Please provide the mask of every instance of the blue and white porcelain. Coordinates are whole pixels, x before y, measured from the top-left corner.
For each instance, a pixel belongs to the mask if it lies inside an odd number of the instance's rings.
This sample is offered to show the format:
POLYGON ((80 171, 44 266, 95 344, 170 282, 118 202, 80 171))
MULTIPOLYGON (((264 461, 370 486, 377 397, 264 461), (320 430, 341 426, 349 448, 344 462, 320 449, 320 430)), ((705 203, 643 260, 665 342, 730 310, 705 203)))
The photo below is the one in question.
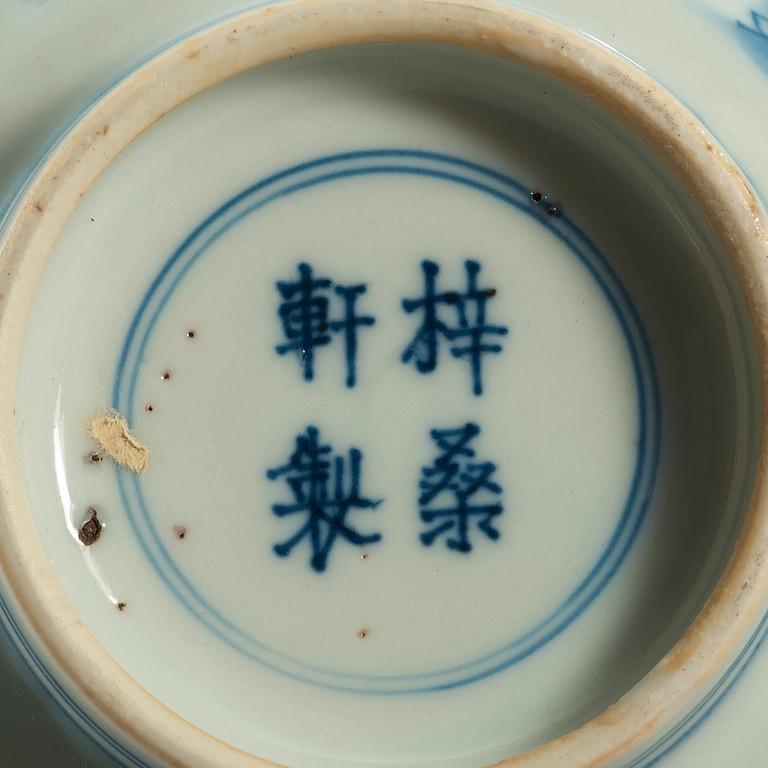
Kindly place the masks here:
MULTIPOLYGON (((106 89, 48 149, 8 201, 3 220, 0 337, 5 408, 0 412, 0 611, 10 641, 75 728, 119 766, 296 766, 649 766, 695 749, 694 732, 742 673, 763 637, 768 531, 765 482, 766 236, 758 147, 743 152, 725 117, 716 126, 682 89, 659 75, 676 48, 672 31, 662 34, 655 68, 635 65, 637 38, 614 42, 585 3, 558 10, 473 0, 296 0, 241 9, 184 34, 106 89), (116 432, 101 435, 92 420, 107 416, 116 432), (141 450, 142 464, 128 467, 123 450, 141 450)), ((731 19, 705 6, 685 12, 762 76, 768 57, 766 9, 751 8, 731 19)), ((20 24, 31 14, 64 12, 48 3, 14 10, 20 24)), ((739 105, 743 119, 760 119, 760 104, 739 105)), ((744 745, 720 753, 746 766, 744 745)), ((628 26, 629 8, 612 11, 628 26)))

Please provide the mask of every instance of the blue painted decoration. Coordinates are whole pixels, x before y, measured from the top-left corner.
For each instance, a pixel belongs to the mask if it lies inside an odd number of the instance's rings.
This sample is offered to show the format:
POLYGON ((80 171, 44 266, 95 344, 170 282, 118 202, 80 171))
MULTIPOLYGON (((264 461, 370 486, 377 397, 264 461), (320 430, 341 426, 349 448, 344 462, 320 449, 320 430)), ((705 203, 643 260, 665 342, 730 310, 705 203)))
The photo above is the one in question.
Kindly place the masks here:
POLYGON ((362 453, 357 447, 350 449, 348 457, 349 488, 345 488, 346 468, 343 455, 331 457, 332 447, 321 443, 319 430, 313 426, 308 426, 305 433, 296 437, 294 451, 286 465, 266 471, 270 480, 285 479, 294 497, 293 502, 287 504, 279 503, 272 506, 273 513, 279 518, 303 515, 305 521, 289 539, 273 546, 273 550, 279 557, 287 557, 299 543, 308 537, 311 550, 310 566, 317 572, 325 571, 330 552, 338 536, 355 545, 362 546, 378 542, 381 538, 380 533, 362 534, 348 524, 347 517, 352 509, 375 509, 383 500, 371 500, 360 496, 362 453))
POLYGON ((354 387, 356 383, 356 366, 358 343, 357 330, 358 326, 372 326, 376 320, 370 316, 356 316, 356 303, 359 296, 366 292, 366 285, 360 284, 352 286, 336 286, 335 291, 344 301, 344 319, 332 322, 330 326, 333 332, 343 332, 345 341, 345 352, 347 368, 346 386, 350 388, 354 387))
POLYGON ((568 215, 542 216, 531 203, 530 186, 471 160, 418 149, 378 148, 338 153, 311 159, 261 178, 225 202, 190 231, 150 280, 130 323, 119 356, 113 384, 112 406, 132 421, 142 402, 141 387, 148 372, 145 351, 151 344, 162 314, 176 297, 178 288, 210 254, 212 246, 247 218, 266 215, 274 202, 289 201, 296 193, 314 191, 320 194, 325 187, 396 178, 414 178, 438 188, 450 184, 469 195, 503 204, 538 223, 552 235, 593 278, 606 299, 623 334, 632 363, 637 404, 636 455, 633 474, 611 530, 595 560, 557 604, 542 607, 541 613, 524 631, 479 654, 446 667, 376 674, 321 665, 291 655, 237 624, 194 581, 169 548, 155 518, 142 478, 116 469, 115 475, 127 520, 149 562, 182 607, 222 642, 255 662, 297 681, 335 690, 387 695, 427 693, 475 683, 525 660, 563 632, 594 602, 624 561, 642 525, 655 482, 660 446, 659 393, 650 345, 633 302, 598 248, 568 215))
POLYGON ((747 51, 758 64, 768 71, 768 15, 752 10, 750 14, 750 23, 745 23, 741 21, 737 21, 737 27, 747 51))
POLYGON ((421 264, 424 276, 424 295, 418 299, 404 299, 401 304, 406 313, 423 312, 422 323, 413 339, 403 352, 401 358, 403 363, 414 361, 418 372, 425 374, 433 372, 438 366, 438 346, 441 335, 451 342, 460 342, 451 347, 451 354, 456 358, 467 358, 470 363, 473 393, 478 396, 483 392, 481 358, 485 354, 499 354, 502 350, 501 344, 485 342, 485 336, 505 336, 509 330, 503 326, 486 324, 487 302, 497 294, 494 288, 479 289, 476 281, 482 266, 477 261, 466 260, 467 286, 464 294, 453 291, 437 292, 437 279, 440 268, 434 261, 424 260, 421 264), (439 310, 443 305, 455 309, 456 324, 450 325, 440 318, 439 310))
POLYGON ((293 282, 278 281, 276 286, 283 300, 278 309, 278 313, 287 342, 276 346, 277 353, 281 355, 291 352, 298 353, 305 381, 312 381, 314 377, 315 350, 331 343, 333 332, 343 332, 347 367, 346 386, 352 388, 356 383, 356 362, 358 345, 357 330, 359 326, 371 326, 376 322, 372 316, 356 316, 356 301, 366 290, 366 285, 362 284, 351 286, 335 286, 335 292, 344 302, 343 320, 329 321, 329 299, 326 294, 333 284, 329 278, 314 278, 312 267, 304 262, 298 265, 299 279, 293 282))
POLYGON ((503 506, 494 498, 501 495, 502 487, 491 479, 497 468, 494 463, 472 461, 476 454, 470 444, 480 433, 480 427, 472 422, 453 429, 431 430, 431 437, 441 452, 431 466, 422 468, 422 479, 419 484, 421 491, 419 499, 420 515, 423 522, 436 525, 420 535, 421 542, 426 546, 431 546, 444 534, 447 548, 464 553, 468 553, 473 549, 469 537, 472 521, 491 540, 499 540, 500 532, 493 524, 494 519, 503 513, 503 506), (434 507, 428 506, 436 500, 447 500, 447 505, 434 507), (478 494, 485 498, 484 502, 476 498, 478 494))
POLYGON ((753 10, 751 13, 751 26, 740 21, 736 22, 739 28, 756 35, 768 41, 768 16, 765 15, 753 10))
MULTIPOLYGON (((13 610, 0 595, 0 627, 14 645, 18 655, 18 662, 31 669, 43 690, 50 696, 52 701, 80 733, 121 764, 133 768, 150 768, 144 759, 131 752, 110 733, 98 719, 93 719, 91 712, 82 707, 79 701, 71 696, 58 680, 58 671, 48 667, 50 660, 43 661, 29 642, 26 632, 19 624, 13 610)), ((711 689, 702 702, 692 711, 676 722, 637 759, 622 768, 648 768, 655 765, 705 722, 732 690, 754 659, 760 655, 758 651, 765 648, 765 642, 768 631, 768 614, 766 614, 745 647, 711 689)), ((194 601, 194 592, 182 593, 183 581, 171 582, 171 576, 176 570, 163 570, 162 564, 168 560, 167 552, 153 553, 151 559, 161 576, 168 580, 169 588, 179 591, 181 603, 191 611, 193 604, 196 610, 214 608, 194 601)), ((745 38, 750 37, 758 44, 768 68, 768 40, 764 31, 768 22, 768 17, 758 14, 753 19, 754 27, 739 22, 738 26, 745 38)), ((120 367, 115 379, 114 401, 122 398, 124 402, 132 402, 133 396, 124 394, 120 385, 131 380, 130 369, 126 360, 128 354, 122 354, 120 361, 120 367)), ((591 244, 584 245, 578 236, 574 241, 575 245, 567 243, 575 255, 586 262, 588 258, 595 258, 597 264, 601 265, 601 255, 596 251, 593 257, 591 244)), ((152 541, 160 542, 151 517, 147 517, 149 529, 154 537, 142 538, 137 531, 136 535, 141 545, 147 549, 152 541)), ((139 322, 134 322, 131 327, 125 346, 126 350, 138 339, 142 338, 138 330, 139 322)), ((639 368, 649 364, 652 370, 652 359, 644 360, 648 351, 642 342, 639 346, 639 368)), ((439 177, 436 172, 433 177, 470 185, 469 181, 445 173, 439 177)), ((139 64, 176 44, 179 40, 173 40, 156 51, 151 52, 139 64)), ((633 329, 637 319, 634 309, 630 306, 627 316, 629 329, 633 329)), ((172 256, 178 258, 190 249, 192 238, 172 256)), ((137 318, 153 309, 149 302, 142 302, 137 318)), ((127 506, 130 521, 136 532, 134 507, 127 506)), ((403 157, 409 153, 402 150, 389 150, 392 156, 403 157)), ((159 293, 162 285, 159 280, 151 288, 151 293, 159 293)), ((9 205, 0 209, 0 220, 5 223, 2 217, 12 207, 9 205)), ((601 281, 601 287, 608 292, 612 285, 610 278, 605 286, 601 281)), ((469 166, 468 162, 453 158, 454 164, 469 166)), ((657 444, 658 438, 648 437, 647 445, 657 444)), ((209 628, 220 639, 224 639, 210 623, 209 628)), ((560 627, 560 631, 572 621, 579 611, 560 627)), ((650 411, 654 411, 657 405, 651 396, 650 411)), ((271 4, 272 0, 254 5, 253 8, 271 4)), ((632 347, 633 333, 627 332, 627 338, 632 347)), ((485 173, 490 177, 498 174, 487 168, 485 173)), ((492 195, 489 190, 476 185, 476 189, 492 195)), ((227 206, 222 206, 221 210, 216 212, 216 217, 221 216, 227 206)), ((424 158, 437 155, 418 152, 424 158)), ((618 564, 612 563, 611 570, 615 570, 618 564)), ((314 161, 311 165, 318 165, 323 161, 314 161)), ((557 636, 558 631, 553 631, 550 636, 557 636)), ((586 590, 593 596, 596 591, 586 590)), ((608 579, 601 581, 602 588, 608 579)))

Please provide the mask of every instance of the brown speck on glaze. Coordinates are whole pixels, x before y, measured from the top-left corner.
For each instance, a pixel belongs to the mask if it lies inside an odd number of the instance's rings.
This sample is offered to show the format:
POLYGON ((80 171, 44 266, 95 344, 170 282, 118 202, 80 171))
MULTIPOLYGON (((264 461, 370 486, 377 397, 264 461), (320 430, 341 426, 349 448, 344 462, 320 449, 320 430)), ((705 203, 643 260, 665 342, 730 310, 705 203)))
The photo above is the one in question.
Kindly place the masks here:
POLYGON ((150 403, 149 403, 145 405, 145 411, 148 413, 152 413, 154 410, 154 406, 150 403))
POLYGON ((93 545, 100 537, 102 530, 102 525, 98 519, 98 515, 97 510, 93 507, 88 507, 89 518, 81 527, 78 531, 78 537, 81 543, 87 547, 93 545))
POLYGON ((126 609, 127 605, 126 602, 118 602, 116 606, 119 611, 122 612, 126 609))
POLYGON ((364 628, 360 630, 359 629, 358 636, 360 639, 366 639, 368 636, 370 631, 368 628, 364 628))
POLYGON ((535 191, 530 193, 531 198, 534 202, 539 203, 543 198, 543 197, 542 193, 538 191, 535 191))
POLYGON ((559 214, 559 209, 555 206, 550 206, 547 210, 547 214, 551 216, 555 216, 559 214))
POLYGON ((200 49, 192 49, 185 54, 185 58, 189 60, 192 60, 199 57, 200 53, 200 49))
POLYGON ((184 539, 187 534, 187 528, 182 525, 174 525, 172 530, 174 534, 177 539, 184 539))
POLYGON ((172 375, 171 371, 169 370, 165 370, 161 375, 161 380, 163 381, 167 381, 171 379, 172 375))
POLYGON ((186 337, 190 339, 194 339, 196 336, 196 331, 193 329, 188 329, 186 333, 186 337))
POLYGON ((40 203, 35 203, 35 209, 40 213, 42 213, 44 209, 43 208, 40 203))
MULTIPOLYGON (((556 47, 565 52, 567 47, 543 26, 540 32, 538 23, 513 20, 508 27, 496 23, 496 12, 489 9, 479 13, 473 6, 462 10, 463 3, 445 4, 452 8, 450 18, 457 17, 459 34, 446 30, 435 30, 434 39, 442 42, 450 35, 456 35, 458 44, 473 46, 509 58, 518 57, 524 63, 528 63, 574 87, 580 94, 590 96, 628 124, 637 122, 637 133, 653 146, 665 139, 670 131, 678 138, 681 133, 675 124, 675 113, 665 106, 663 97, 642 102, 639 95, 637 100, 639 107, 622 92, 620 76, 626 66, 620 62, 608 68, 608 52, 591 57, 582 53, 578 40, 574 41, 575 50, 571 49, 557 59, 556 47), (479 34, 480 39, 490 38, 489 44, 477 45, 478 29, 482 30, 484 23, 488 25, 491 35, 479 34), (466 13, 471 13, 472 17, 465 24, 466 13), (465 25, 471 32, 461 33, 465 25), (635 113, 640 113, 640 120, 636 119, 635 113), (592 65, 591 58, 597 59, 592 65), (522 52, 517 53, 518 45, 522 52)), ((637 742, 650 728, 656 728, 686 691, 687 680, 680 681, 657 673, 651 680, 652 691, 658 691, 658 695, 649 696, 649 689, 638 686, 637 692, 628 693, 618 714, 627 724, 619 723, 623 730, 606 735, 606 741, 588 734, 603 733, 605 723, 599 720, 553 743, 554 747, 543 746, 540 753, 530 761, 523 757, 521 761, 513 758, 515 763, 537 762, 542 766, 570 760, 569 755, 583 756, 582 762, 603 765, 610 761, 613 753, 623 752, 632 742, 637 742)), ((690 160, 694 150, 686 151, 686 145, 676 139, 674 147, 671 143, 666 150, 659 150, 659 154, 670 162, 670 169, 679 177, 683 187, 692 187, 694 197, 701 203, 706 218, 719 207, 725 195, 716 194, 717 188, 705 178, 700 183, 696 177, 698 163, 690 160)), ((752 553, 752 536, 744 535, 733 556, 733 573, 724 578, 721 591, 712 602, 721 606, 729 603, 732 585, 742 583, 737 579, 746 566, 747 555, 752 553)), ((158 743, 161 737, 143 733, 134 723, 124 721, 125 730, 142 741, 146 740, 151 748, 156 746, 168 763, 178 763, 169 736, 162 745, 158 743)), ((714 622, 704 623, 679 644, 696 647, 699 637, 706 637, 708 644, 706 648, 717 648, 716 643, 726 644, 719 637, 725 633, 719 632, 714 622), (709 635, 710 624, 714 629, 714 638, 709 635)), ((729 217, 712 214, 713 223, 728 253, 742 257, 737 237, 727 238, 731 233, 729 217)), ((414 37, 423 34, 417 10, 420 4, 393 4, 397 7, 404 5, 408 14, 413 13, 413 19, 408 19, 414 37)), ((750 285, 750 310, 753 304, 763 310, 762 291, 752 287, 752 280, 743 280, 750 285)), ((753 534, 757 529, 757 522, 763 522, 763 511, 749 511, 751 526, 746 533, 753 534)), ((706 654, 704 660, 693 669, 699 673, 696 685, 708 671, 706 654)), ((220 71, 213 68, 212 79, 231 74, 229 66, 222 63, 220 71)), ((105 708, 119 710, 120 703, 118 697, 114 697, 105 708)), ((743 254, 744 274, 750 275, 748 254, 743 254)), ((277 38, 276 45, 281 44, 279 19, 275 26, 277 38)), ((633 79, 628 79, 622 88, 627 91, 632 87, 633 79)), ((288 10, 276 9, 275 14, 292 13, 292 3, 288 10)), ((218 31, 209 39, 218 43, 221 35, 218 31)), ((347 13, 351 23, 357 22, 357 17, 347 13)), ((240 66, 240 60, 233 59, 231 67, 240 66)), ((174 106, 179 99, 174 97, 167 106, 174 106)), ((714 668, 719 659, 714 659, 708 666, 714 668)), ((718 163, 727 168, 726 162, 718 157, 718 163)), ((23 240, 17 249, 20 254, 25 244, 23 240)), ((635 77, 643 81, 645 76, 638 72, 635 77)), ((733 638, 724 638, 730 641, 729 648, 734 645, 733 638)), ((295 27, 285 24, 292 34, 295 27)), ((649 95, 653 92, 650 87, 645 89, 649 95)), ((428 26, 425 32, 433 38, 428 26)), ((758 207, 751 209, 757 215, 758 207)), ((760 509, 756 503, 753 510, 760 509)), ((66 161, 70 159, 64 151, 66 161)), ((100 124, 95 121, 94 129, 100 124)), ((156 73, 150 70, 150 77, 156 73)), ((755 309, 755 316, 761 314, 755 309)), ((734 225, 738 229, 738 219, 734 225)))
POLYGON ((102 136, 106 136, 110 130, 110 126, 106 123, 103 127, 98 130, 97 129, 97 134, 102 136))
POLYGON ((363 560, 367 560, 369 557, 369 553, 367 552, 365 552, 361 554, 361 559, 363 560))
POLYGON ((103 459, 102 455, 97 452, 92 452, 86 457, 86 461, 91 464, 97 464, 102 463, 103 459))

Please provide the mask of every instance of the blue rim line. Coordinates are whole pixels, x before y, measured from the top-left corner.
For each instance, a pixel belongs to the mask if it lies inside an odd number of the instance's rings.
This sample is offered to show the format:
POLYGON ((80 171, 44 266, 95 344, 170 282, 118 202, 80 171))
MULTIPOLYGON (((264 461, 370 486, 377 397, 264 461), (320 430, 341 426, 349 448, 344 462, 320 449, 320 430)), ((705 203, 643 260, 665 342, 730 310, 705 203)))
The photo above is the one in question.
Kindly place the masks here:
MULTIPOLYGON (((657 741, 657 745, 671 738, 666 747, 652 762, 625 766, 625 768, 649 768, 678 746, 703 724, 736 684, 762 647, 766 634, 768 615, 766 611, 759 626, 746 645, 740 668, 735 661, 712 688, 709 705, 698 713, 698 718, 694 721, 687 717, 688 726, 671 737, 672 731, 657 741)), ((37 161, 30 165, 29 175, 22 174, 22 182, 6 197, 7 203, 0 207, 0 231, 5 229, 10 212, 14 210, 37 172, 67 134, 97 102, 105 94, 130 76, 144 64, 190 36, 210 27, 212 22, 207 22, 174 38, 128 68, 85 106, 48 144, 37 161)), ((13 618, 12 613, 0 594, 0 624, 18 654, 23 666, 30 668, 42 686, 52 693, 60 686, 40 659, 31 649, 26 657, 21 649, 27 647, 27 641, 13 618)), ((71 713, 65 704, 57 699, 56 703, 84 736, 110 756, 115 757, 96 737, 97 733, 105 741, 111 741, 111 737, 75 702, 70 699, 67 703, 71 708, 71 713)), ((246 6, 222 17, 219 21, 224 21, 260 7, 282 4, 283 0, 264 0, 266 1, 246 6)), ((148 764, 127 752, 129 760, 124 765, 139 768, 152 768, 148 764)), ((706 127, 708 122, 694 112, 706 127)), ((752 180, 753 187, 760 189, 758 185, 752 180)), ((760 194, 761 199, 765 202, 765 195, 760 194)), ((119 751, 124 751, 118 743, 119 751)))
MULTIPOLYGON (((20 663, 32 671, 42 688, 52 696, 57 707, 76 728, 83 737, 110 758, 126 768, 153 768, 150 764, 131 752, 97 722, 71 697, 45 665, 29 643, 16 621, 13 614, 4 599, 0 596, 0 626, 16 652, 20 663)), ((704 697, 689 714, 669 729, 639 756, 624 764, 621 768, 649 768, 656 765, 702 725, 739 681, 753 659, 761 649, 768 633, 768 611, 763 617, 742 650, 704 697)))
POLYGON ((128 768, 152 768, 149 764, 132 752, 99 723, 75 700, 41 660, 24 634, 4 598, 0 597, 0 626, 24 667, 31 670, 44 690, 52 696, 58 709, 89 743, 97 747, 111 758, 120 760, 122 765, 128 768))

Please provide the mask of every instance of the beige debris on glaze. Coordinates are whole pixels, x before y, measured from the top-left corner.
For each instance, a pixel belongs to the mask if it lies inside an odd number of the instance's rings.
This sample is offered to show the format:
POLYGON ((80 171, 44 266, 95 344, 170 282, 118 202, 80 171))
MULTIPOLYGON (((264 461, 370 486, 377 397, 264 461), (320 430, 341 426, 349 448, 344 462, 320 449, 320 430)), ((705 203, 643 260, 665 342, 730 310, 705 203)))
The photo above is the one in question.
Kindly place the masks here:
POLYGON ((114 410, 96 417, 89 422, 88 429, 91 436, 115 462, 135 472, 141 472, 147 467, 149 459, 149 449, 140 442, 132 433, 125 418, 114 410))

